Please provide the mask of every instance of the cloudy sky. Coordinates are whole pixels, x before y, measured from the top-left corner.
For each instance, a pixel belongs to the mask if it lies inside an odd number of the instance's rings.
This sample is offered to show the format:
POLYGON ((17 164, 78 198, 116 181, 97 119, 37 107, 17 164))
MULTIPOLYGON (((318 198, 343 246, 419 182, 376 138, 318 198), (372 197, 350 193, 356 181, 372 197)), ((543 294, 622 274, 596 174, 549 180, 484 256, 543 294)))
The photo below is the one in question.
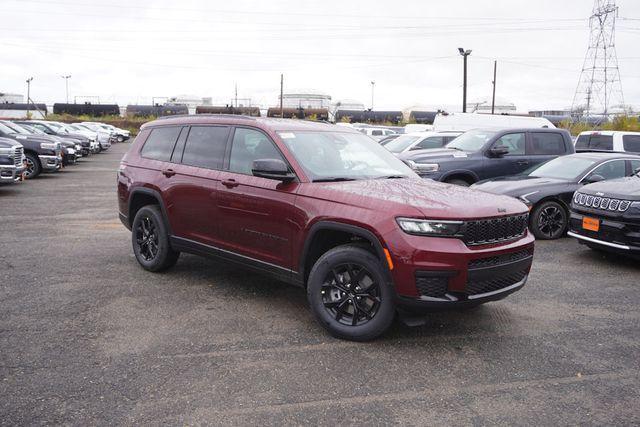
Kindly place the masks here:
MULTIPOLYGON (((371 81, 375 81, 375 109, 401 109, 412 105, 459 106, 461 99, 462 59, 457 52, 458 47, 474 50, 469 60, 469 99, 474 100, 490 97, 493 60, 498 60, 497 97, 514 102, 520 110, 570 107, 588 42, 592 0, 501 0, 333 1, 272 0, 268 1, 141 0, 137 1, 25 0, 0 0, 2 19, 0 26, 0 92, 26 93, 26 78, 33 76, 32 96, 36 102, 65 102, 65 85, 61 75, 70 75, 70 98, 99 97, 100 102, 151 103, 151 98, 184 94, 212 97, 215 104, 229 103, 238 84, 238 95, 262 106, 276 105, 281 71, 285 76, 285 90, 310 89, 330 94, 334 100, 355 99, 369 105, 371 101, 371 81)), ((640 108, 640 0, 618 0, 617 50, 625 102, 640 108)))

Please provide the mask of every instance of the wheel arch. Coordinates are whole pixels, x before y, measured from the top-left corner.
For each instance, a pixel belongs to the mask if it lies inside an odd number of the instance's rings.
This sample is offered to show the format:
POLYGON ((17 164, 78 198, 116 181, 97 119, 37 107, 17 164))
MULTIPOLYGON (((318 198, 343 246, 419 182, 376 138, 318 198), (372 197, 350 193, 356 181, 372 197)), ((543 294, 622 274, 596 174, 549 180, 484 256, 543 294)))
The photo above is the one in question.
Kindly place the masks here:
POLYGON ((325 253, 329 250, 340 245, 358 243, 368 244, 371 251, 380 261, 387 280, 392 283, 391 273, 387 262, 383 244, 379 238, 371 231, 361 226, 331 221, 319 221, 312 225, 307 232, 299 262, 299 277, 305 287, 308 275, 316 261, 325 253))
POLYGON ((442 176, 441 181, 444 182, 451 179, 462 179, 468 182, 470 185, 475 183, 480 180, 477 174, 470 170, 456 170, 448 172, 442 176))
POLYGON ((166 226, 170 235, 173 235, 171 225, 168 219, 169 218, 161 194, 156 190, 144 187, 141 187, 131 190, 128 201, 127 214, 128 215, 127 222, 130 230, 136 213, 143 207, 149 205, 158 205, 160 209, 166 226))

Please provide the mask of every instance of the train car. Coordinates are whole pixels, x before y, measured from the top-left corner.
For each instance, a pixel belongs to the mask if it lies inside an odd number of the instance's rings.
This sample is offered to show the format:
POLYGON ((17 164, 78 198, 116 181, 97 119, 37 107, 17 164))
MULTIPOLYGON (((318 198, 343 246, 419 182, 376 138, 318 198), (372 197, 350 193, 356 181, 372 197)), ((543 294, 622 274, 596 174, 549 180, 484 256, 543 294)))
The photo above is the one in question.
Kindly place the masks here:
POLYGON ((197 106, 195 110, 196 114, 221 114, 244 115, 254 117, 260 117, 260 109, 257 107, 238 107, 226 106, 222 107, 218 106, 197 106))
POLYGON ((328 109, 322 108, 283 108, 281 114, 281 109, 278 107, 270 107, 267 112, 267 117, 274 117, 276 118, 281 117, 286 118, 309 119, 313 118, 313 119, 321 121, 327 121, 329 118, 329 113, 328 109))
POLYGON ((418 124, 425 124, 432 125, 436 116, 439 113, 436 111, 420 111, 412 110, 409 115, 409 121, 418 124))
POLYGON ((130 117, 156 117, 186 114, 190 114, 187 105, 182 104, 148 105, 139 105, 131 104, 126 106, 126 115, 130 117))
POLYGON ((0 118, 5 119, 22 119, 27 118, 27 112, 32 119, 45 119, 47 112, 47 108, 45 104, 7 103, 0 103, 0 118))
POLYGON ((380 111, 366 110, 362 111, 354 110, 337 110, 335 116, 336 123, 337 122, 348 120, 349 123, 371 123, 376 124, 391 123, 396 124, 401 122, 403 118, 403 115, 401 111, 380 111))
POLYGON ((93 116, 120 115, 119 105, 115 104, 93 104, 88 102, 79 104, 55 103, 53 106, 53 110, 54 114, 88 115, 93 116))

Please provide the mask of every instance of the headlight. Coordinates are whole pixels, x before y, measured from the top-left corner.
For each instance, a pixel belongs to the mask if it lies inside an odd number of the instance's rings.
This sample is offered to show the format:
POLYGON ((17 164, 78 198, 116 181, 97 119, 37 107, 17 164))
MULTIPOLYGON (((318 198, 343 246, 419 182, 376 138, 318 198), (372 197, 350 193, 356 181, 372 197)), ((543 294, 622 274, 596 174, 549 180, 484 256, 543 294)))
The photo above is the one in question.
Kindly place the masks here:
POLYGON ((41 149, 45 149, 54 150, 57 148, 56 145, 56 143, 41 143, 40 146, 41 149))
POLYGON ((439 164, 427 163, 418 163, 414 161, 408 160, 407 163, 413 170, 419 173, 422 172, 422 173, 431 172, 435 172, 439 170, 439 164))
POLYGON ((397 218, 397 223, 403 231, 409 234, 439 236, 453 236, 458 235, 464 222, 460 221, 430 220, 425 220, 409 218, 397 218))
POLYGON ((68 154, 72 154, 71 155, 75 154, 75 150, 71 148, 68 148, 68 154))

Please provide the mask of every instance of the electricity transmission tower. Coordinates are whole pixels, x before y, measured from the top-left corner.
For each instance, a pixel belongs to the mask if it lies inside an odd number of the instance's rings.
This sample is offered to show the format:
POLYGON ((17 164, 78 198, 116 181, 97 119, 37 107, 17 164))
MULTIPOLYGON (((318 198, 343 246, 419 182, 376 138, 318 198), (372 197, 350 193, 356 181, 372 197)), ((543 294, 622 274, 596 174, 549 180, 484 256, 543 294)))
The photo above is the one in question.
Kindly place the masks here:
POLYGON ((624 102, 616 52, 615 45, 615 24, 619 8, 615 4, 615 0, 595 0, 592 14, 590 18, 590 32, 589 45, 585 57, 580 77, 572 103, 572 113, 580 115, 585 119, 596 116, 601 120, 606 120, 612 106, 620 106, 624 108, 624 102))

